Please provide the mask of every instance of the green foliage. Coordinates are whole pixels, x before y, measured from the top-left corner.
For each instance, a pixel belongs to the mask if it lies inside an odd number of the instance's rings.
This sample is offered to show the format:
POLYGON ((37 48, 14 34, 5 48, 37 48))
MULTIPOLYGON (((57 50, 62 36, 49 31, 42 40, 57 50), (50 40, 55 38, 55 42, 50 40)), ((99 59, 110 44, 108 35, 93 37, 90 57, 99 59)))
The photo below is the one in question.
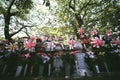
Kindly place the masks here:
POLYGON ((28 14, 30 10, 33 6, 33 4, 32 0, 18 0, 14 3, 16 6, 16 8, 18 12, 17 17, 19 17, 25 20, 27 19, 25 15, 26 14, 28 14))
POLYGON ((10 13, 14 15, 11 16, 16 16, 24 20, 28 19, 27 18, 25 15, 26 13, 27 15, 32 7, 33 9, 33 1, 31 0, 15 0, 13 4, 11 4, 11 2, 12 0, 9 1, 3 0, 1 1, 0 2, 0 14, 6 14, 9 6, 10 4, 12 6, 10 10, 10 13))
POLYGON ((10 41, 12 36, 16 34, 22 30, 22 29, 26 27, 23 26, 19 28, 15 28, 15 29, 13 28, 17 25, 18 26, 16 22, 17 22, 17 19, 15 21, 15 18, 19 18, 20 19, 25 21, 26 19, 27 21, 27 16, 24 14, 28 14, 30 10, 33 6, 33 0, 2 0, 1 2, 0 0, 0 4, 2 4, 0 7, 0 13, 2 14, 4 18, 3 18, 5 22, 3 23, 5 23, 4 26, 4 34, 5 38, 9 40, 10 41), (10 31, 13 30, 15 31, 10 31), (13 25, 14 23, 14 27, 13 25))
POLYGON ((120 17, 119 13, 120 15, 120 6, 119 1, 115 0, 56 0, 57 1, 59 5, 59 9, 57 9, 56 16, 62 21, 67 22, 65 23, 69 22, 70 24, 68 25, 72 25, 71 24, 75 26, 74 28, 78 25, 75 18, 75 14, 76 14, 80 15, 83 21, 83 26, 88 30, 98 27, 98 30, 102 31, 100 33, 104 32, 101 28, 105 29, 108 28, 113 30, 113 28, 114 30, 116 26, 117 27, 119 28, 120 23, 119 19, 120 17), (75 8, 75 10, 71 8, 70 9, 70 5, 75 8), (71 3, 69 2, 71 1, 71 3), (75 1, 75 3, 73 2, 75 1))
POLYGON ((73 35, 73 30, 72 32, 73 28, 71 27, 66 27, 62 26, 64 27, 43 27, 39 29, 38 28, 38 33, 41 34, 52 35, 53 36, 60 35, 64 37, 66 35, 73 35))
POLYGON ((120 5, 117 5, 117 2, 113 2, 115 1, 111 2, 104 8, 103 14, 102 12, 101 17, 102 15, 101 20, 101 24, 104 25, 108 25, 110 29, 111 28, 113 31, 115 28, 115 27, 119 26, 120 28, 119 24, 120 26, 120 21, 119 20, 120 14, 119 16, 120 12, 119 13, 120 9, 120 5))
POLYGON ((14 4, 16 5, 17 9, 25 9, 23 10, 31 9, 33 7, 32 2, 33 4, 32 0, 16 0, 16 2, 14 4))

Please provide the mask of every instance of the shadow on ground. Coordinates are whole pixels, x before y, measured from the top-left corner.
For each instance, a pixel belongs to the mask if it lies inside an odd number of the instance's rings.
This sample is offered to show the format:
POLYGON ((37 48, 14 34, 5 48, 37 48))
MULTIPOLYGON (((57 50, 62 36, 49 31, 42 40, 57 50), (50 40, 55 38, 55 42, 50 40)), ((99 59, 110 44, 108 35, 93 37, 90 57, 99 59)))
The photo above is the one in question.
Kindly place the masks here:
POLYGON ((46 77, 42 78, 38 77, 13 77, 9 76, 9 77, 4 76, 0 77, 0 80, 120 80, 120 73, 113 73, 109 74, 109 75, 105 73, 106 74, 101 74, 95 75, 91 77, 73 77, 66 79, 63 77, 46 77))

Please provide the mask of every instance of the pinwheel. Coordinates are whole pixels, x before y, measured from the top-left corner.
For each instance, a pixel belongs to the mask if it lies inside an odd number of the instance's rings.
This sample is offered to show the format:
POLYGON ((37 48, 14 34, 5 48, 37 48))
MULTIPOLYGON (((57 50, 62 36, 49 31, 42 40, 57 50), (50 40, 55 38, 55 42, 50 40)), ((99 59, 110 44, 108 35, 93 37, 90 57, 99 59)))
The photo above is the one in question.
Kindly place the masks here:
POLYGON ((26 55, 25 53, 25 58, 27 58, 27 60, 30 56, 30 54, 28 52, 26 55))
POLYGON ((97 37, 95 37, 91 43, 93 46, 94 47, 100 48, 98 47, 103 46, 104 43, 105 42, 97 37))
POLYGON ((30 49, 34 47, 36 45, 32 42, 34 41, 28 41, 25 46, 27 48, 25 49, 30 49))
POLYGON ((71 39, 73 40, 69 40, 68 44, 69 42, 69 45, 74 46, 75 42, 75 40, 71 39))
POLYGON ((43 63, 46 63, 46 61, 50 60, 50 59, 44 52, 41 56, 43 63))
POLYGON ((92 35, 96 35, 97 33, 97 31, 96 30, 92 30, 91 33, 92 35))
POLYGON ((83 34, 84 33, 84 29, 83 28, 79 28, 77 33, 79 34, 83 34))

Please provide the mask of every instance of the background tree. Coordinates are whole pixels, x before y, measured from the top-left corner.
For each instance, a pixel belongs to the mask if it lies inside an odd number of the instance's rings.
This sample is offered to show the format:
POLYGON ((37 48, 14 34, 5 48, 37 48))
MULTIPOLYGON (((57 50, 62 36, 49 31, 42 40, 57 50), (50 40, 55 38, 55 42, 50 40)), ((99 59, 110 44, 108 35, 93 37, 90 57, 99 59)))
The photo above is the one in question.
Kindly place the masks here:
MULTIPOLYGON (((120 30, 118 29, 119 27, 120 22, 119 19, 119 7, 120 5, 118 0, 41 0, 43 1, 39 6, 44 5, 42 6, 46 6, 50 9, 47 12, 52 15, 45 14, 42 10, 38 10, 38 12, 32 12, 33 14, 29 20, 31 19, 32 22, 25 23, 23 22, 27 20, 27 16, 24 14, 28 14, 30 10, 33 6, 33 4, 32 0, 1 0, 0 3, 0 14, 3 14, 3 17, 0 19, 4 19, 4 34, 6 39, 10 39, 12 36, 16 34, 20 31, 24 29, 24 32, 28 34, 30 34, 26 32, 29 31, 26 27, 33 27, 29 24, 31 23, 35 21, 36 21, 36 25, 39 22, 41 22, 38 27, 42 26, 43 22, 46 21, 45 25, 42 27, 46 26, 49 27, 53 27, 57 25, 58 26, 73 27, 72 29, 74 33, 72 34, 76 34, 79 39, 79 35, 77 33, 77 29, 81 27, 85 27, 86 31, 90 31, 92 28, 96 28, 98 30, 102 33, 106 28, 120 30), (36 20, 35 16, 40 17, 38 21, 34 20, 35 18, 36 20), (52 3, 56 3, 57 1, 57 5, 55 5, 52 3), (51 15, 53 16, 55 17, 51 17, 51 15), (54 5, 54 7, 52 6, 54 5)), ((40 0, 33 0, 39 2, 40 0)), ((35 6, 34 9, 36 9, 35 6)))
POLYGON ((102 28, 107 29, 105 28, 114 29, 117 27, 118 28, 120 27, 119 24, 120 23, 119 18, 120 5, 118 0, 57 0, 58 4, 59 4, 59 8, 57 9, 56 16, 58 16, 60 20, 67 22, 65 23, 69 22, 69 24, 67 25, 74 27, 74 30, 77 36, 78 37, 79 37, 77 33, 77 29, 81 27, 86 27, 84 28, 88 31, 93 28, 96 28, 98 30, 102 29, 103 30, 102 28))
POLYGON ((32 0, 4 0, 0 1, 0 14, 2 14, 4 18, 4 33, 5 39, 9 40, 10 41, 12 36, 16 34, 22 30, 23 28, 28 27, 28 26, 24 24, 19 24, 22 26, 18 28, 19 27, 15 24, 18 24, 20 19, 22 20, 26 20, 27 19, 25 15, 26 14, 28 14, 30 10, 33 6, 32 2, 33 4, 32 0), (14 29, 16 31, 13 31, 13 28, 15 28, 16 25, 17 27, 16 28, 18 29, 14 29), (16 23, 13 24, 13 22, 15 22, 16 20, 16 23))

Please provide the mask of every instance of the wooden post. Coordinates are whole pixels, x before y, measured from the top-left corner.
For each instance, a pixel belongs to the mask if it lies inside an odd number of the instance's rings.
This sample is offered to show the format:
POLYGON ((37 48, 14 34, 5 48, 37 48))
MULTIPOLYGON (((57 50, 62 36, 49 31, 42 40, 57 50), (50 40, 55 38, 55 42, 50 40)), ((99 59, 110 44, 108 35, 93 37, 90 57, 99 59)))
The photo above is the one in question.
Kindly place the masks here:
POLYGON ((109 69, 106 62, 104 62, 104 65, 108 74, 109 77, 109 69))
POLYGON ((27 68, 28 68, 28 64, 26 64, 25 67, 23 76, 27 75, 26 74, 27 68))
POLYGON ((3 70, 2 69, 2 74, 3 76, 7 67, 7 64, 5 64, 3 70))
POLYGON ((48 76, 52 75, 50 74, 51 72, 51 64, 49 64, 48 71, 48 76))
POLYGON ((98 73, 100 73, 99 66, 97 65, 95 65, 96 71, 98 73))
POLYGON ((32 64, 30 71, 30 75, 32 76, 33 72, 33 66, 32 64))

